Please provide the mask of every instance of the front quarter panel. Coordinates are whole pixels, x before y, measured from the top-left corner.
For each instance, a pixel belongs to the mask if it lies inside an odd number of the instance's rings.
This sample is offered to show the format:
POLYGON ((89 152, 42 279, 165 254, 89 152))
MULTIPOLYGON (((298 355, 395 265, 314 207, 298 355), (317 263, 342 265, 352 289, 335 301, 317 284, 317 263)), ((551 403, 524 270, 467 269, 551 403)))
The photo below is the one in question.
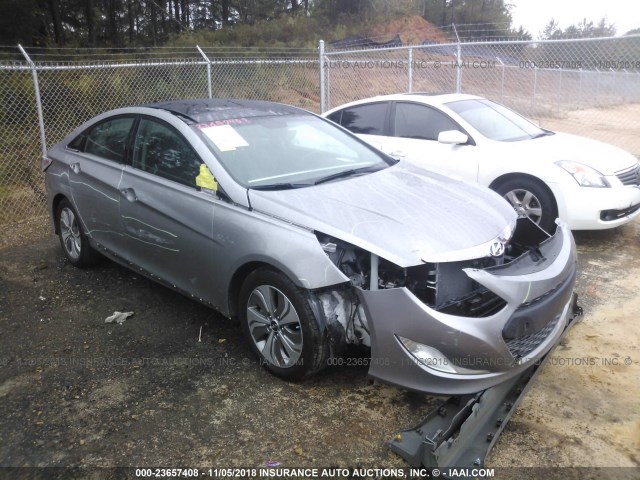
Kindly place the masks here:
POLYGON ((348 278, 332 263, 321 247, 313 231, 255 211, 245 209, 235 206, 220 204, 213 222, 213 230, 214 255, 219 268, 217 272, 212 272, 212 286, 216 296, 215 303, 217 308, 227 315, 234 310, 234 306, 228 304, 227 293, 235 274, 245 266, 252 263, 267 265, 282 272, 299 287, 307 289, 316 289, 347 282, 348 278))

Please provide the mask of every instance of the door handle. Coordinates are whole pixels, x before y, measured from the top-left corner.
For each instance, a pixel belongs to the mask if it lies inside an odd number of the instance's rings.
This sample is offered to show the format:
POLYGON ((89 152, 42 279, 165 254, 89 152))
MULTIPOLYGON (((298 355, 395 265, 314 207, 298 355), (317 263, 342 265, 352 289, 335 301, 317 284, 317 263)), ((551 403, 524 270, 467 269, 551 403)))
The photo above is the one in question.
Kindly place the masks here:
POLYGON ((69 164, 71 169, 75 174, 79 174, 81 172, 80 163, 76 162, 76 163, 69 164))
POLYGON ((135 192, 133 188, 126 188, 119 191, 125 197, 127 201, 132 202, 138 201, 135 192))

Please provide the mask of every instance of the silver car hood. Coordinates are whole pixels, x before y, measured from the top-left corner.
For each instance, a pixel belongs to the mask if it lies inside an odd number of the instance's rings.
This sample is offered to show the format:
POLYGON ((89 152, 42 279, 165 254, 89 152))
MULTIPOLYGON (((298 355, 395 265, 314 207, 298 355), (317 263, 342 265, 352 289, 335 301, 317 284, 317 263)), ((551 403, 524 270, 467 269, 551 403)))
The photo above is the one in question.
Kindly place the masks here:
POLYGON ((249 190, 249 202, 255 211, 330 235, 369 251, 402 267, 417 265, 426 262, 450 261, 482 257, 489 255, 489 244, 515 224, 516 214, 506 201, 490 190, 446 177, 401 162, 393 166, 372 174, 349 178, 315 186, 290 190, 270 191, 249 190))

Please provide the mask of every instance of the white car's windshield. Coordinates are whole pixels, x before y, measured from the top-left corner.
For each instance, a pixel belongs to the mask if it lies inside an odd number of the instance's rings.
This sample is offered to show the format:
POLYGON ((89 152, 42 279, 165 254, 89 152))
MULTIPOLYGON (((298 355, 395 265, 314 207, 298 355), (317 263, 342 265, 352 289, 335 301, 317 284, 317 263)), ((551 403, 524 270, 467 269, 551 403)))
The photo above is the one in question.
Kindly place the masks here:
POLYGON ((551 133, 541 129, 523 117, 503 106, 485 99, 471 99, 446 103, 447 107, 459 115, 483 135, 489 139, 508 142, 526 140, 543 136, 551 133))
POLYGON ((330 123, 311 115, 298 115, 289 114, 250 117, 227 120, 221 122, 201 123, 194 126, 202 135, 209 147, 232 177, 245 188, 272 189, 304 187, 349 176, 373 172, 387 167, 391 163, 385 157, 330 123))

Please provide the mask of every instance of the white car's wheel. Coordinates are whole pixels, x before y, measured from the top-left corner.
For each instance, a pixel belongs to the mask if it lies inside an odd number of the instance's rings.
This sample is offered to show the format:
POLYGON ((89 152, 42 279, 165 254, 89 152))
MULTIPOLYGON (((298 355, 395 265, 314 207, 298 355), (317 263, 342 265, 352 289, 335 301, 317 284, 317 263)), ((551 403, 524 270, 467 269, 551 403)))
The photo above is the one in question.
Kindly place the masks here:
POLYGON ((555 200, 552 194, 545 185, 535 180, 523 177, 521 178, 514 178, 502 183, 495 187, 495 191, 504 197, 512 206, 520 218, 527 217, 543 229, 549 232, 554 231, 555 220, 557 217, 557 210, 555 200))

